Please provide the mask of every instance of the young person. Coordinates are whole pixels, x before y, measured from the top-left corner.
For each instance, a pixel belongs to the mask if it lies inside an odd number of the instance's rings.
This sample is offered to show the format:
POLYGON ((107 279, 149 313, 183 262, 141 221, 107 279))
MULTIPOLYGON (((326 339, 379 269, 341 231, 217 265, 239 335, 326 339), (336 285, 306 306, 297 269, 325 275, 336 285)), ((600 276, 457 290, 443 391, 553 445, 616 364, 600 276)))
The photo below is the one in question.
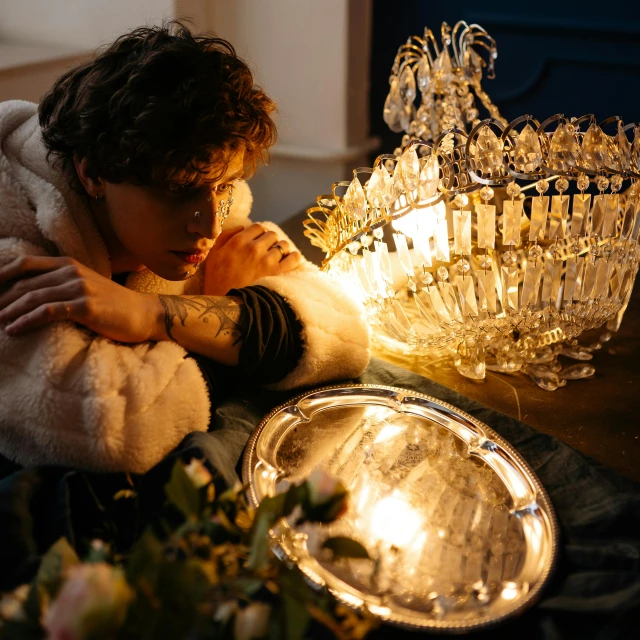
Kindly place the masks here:
POLYGON ((137 29, 123 36, 92 60, 64 74, 37 105, 16 100, 0 105, 0 454, 23 465, 60 464, 98 470, 145 472, 174 448, 189 432, 207 430, 217 385, 214 362, 243 379, 286 389, 360 375, 368 361, 368 333, 358 307, 328 276, 306 261, 276 226, 246 221, 252 198, 245 182, 267 154, 276 137, 272 101, 254 84, 250 71, 225 40, 195 35, 176 23, 159 27, 137 29))

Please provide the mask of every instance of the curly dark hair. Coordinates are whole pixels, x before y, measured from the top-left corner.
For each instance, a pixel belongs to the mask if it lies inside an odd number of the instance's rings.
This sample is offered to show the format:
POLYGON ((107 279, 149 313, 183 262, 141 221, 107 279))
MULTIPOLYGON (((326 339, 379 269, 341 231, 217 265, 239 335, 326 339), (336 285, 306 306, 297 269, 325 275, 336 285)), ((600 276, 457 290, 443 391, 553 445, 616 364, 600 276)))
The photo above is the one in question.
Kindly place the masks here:
POLYGON ((45 145, 68 173, 73 187, 84 193, 74 169, 73 157, 87 158, 89 174, 116 183, 126 182, 146 186, 162 186, 172 189, 197 188, 216 180, 224 173, 231 153, 241 148, 245 150, 245 177, 251 175, 259 163, 268 161, 268 149, 276 140, 276 128, 271 116, 276 104, 254 83, 249 67, 238 58, 232 45, 221 38, 194 34, 183 24, 173 21, 157 27, 138 28, 120 37, 90 61, 70 70, 58 79, 39 104, 39 120, 45 145))

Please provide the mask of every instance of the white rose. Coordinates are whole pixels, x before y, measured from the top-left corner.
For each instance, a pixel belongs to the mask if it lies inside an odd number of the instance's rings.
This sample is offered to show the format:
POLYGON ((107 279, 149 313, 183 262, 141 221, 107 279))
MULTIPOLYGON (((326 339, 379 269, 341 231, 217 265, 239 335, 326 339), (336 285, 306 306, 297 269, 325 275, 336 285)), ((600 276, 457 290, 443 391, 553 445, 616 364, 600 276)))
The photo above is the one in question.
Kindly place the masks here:
POLYGON ((236 613, 234 624, 234 636, 235 640, 251 640, 263 638, 267 635, 269 628, 269 620, 271 608, 267 603, 255 602, 236 613))
POLYGON ((227 600, 229 601, 222 602, 217 608, 214 615, 214 621, 225 623, 238 609, 238 604, 236 600, 227 600))
POLYGON ((123 571, 104 562, 73 566, 69 571, 67 579, 45 615, 44 626, 49 640, 79 640, 89 637, 111 637, 124 621, 129 603, 134 597, 133 591, 126 581, 123 571))

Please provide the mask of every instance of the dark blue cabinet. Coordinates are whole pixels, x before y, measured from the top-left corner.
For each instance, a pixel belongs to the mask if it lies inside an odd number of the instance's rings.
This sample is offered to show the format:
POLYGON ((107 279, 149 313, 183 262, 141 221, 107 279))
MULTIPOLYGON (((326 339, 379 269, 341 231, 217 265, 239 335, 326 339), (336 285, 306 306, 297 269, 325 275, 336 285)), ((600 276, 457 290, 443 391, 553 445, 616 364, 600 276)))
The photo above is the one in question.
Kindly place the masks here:
POLYGON ((534 12, 525 8, 525 3, 484 0, 459 0, 450 3, 415 0, 390 1, 374 0, 373 47, 371 65, 371 132, 383 138, 382 150, 389 152, 398 144, 399 136, 390 132, 382 120, 382 109, 388 89, 388 76, 397 49, 409 35, 420 35, 425 25, 438 32, 442 20, 452 25, 459 20, 481 24, 495 39, 498 47, 495 80, 484 79, 483 86, 508 121, 528 112, 541 121, 557 112, 574 117, 594 112, 598 121, 617 114, 627 123, 640 121, 640 5, 637 0, 562 2, 544 3, 534 12))

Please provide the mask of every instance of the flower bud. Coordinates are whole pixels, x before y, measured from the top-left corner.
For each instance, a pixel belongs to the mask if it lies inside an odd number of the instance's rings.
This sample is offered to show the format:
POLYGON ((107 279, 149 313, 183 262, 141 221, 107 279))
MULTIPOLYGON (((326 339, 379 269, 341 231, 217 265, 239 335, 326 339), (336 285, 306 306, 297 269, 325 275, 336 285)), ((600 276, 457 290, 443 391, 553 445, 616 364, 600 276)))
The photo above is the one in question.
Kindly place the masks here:
POLYGON ((268 604, 260 602, 254 602, 245 608, 237 611, 234 622, 234 640, 256 640, 260 638, 264 638, 267 634, 269 629, 269 620, 271 608, 268 604))
POLYGON ((212 477, 210 473, 200 460, 193 458, 188 465, 185 466, 185 470, 194 485, 198 489, 207 485, 212 481, 212 477))
POLYGON ((334 477, 319 469, 315 469, 310 475, 307 481, 309 489, 309 497, 310 503, 314 506, 320 505, 326 502, 336 494, 344 492, 344 485, 334 477))
POLYGON ((73 566, 70 570, 67 579, 45 615, 44 624, 49 640, 79 640, 85 638, 113 637, 124 621, 128 606, 134 596, 134 592, 126 581, 123 571, 104 562, 73 566))

